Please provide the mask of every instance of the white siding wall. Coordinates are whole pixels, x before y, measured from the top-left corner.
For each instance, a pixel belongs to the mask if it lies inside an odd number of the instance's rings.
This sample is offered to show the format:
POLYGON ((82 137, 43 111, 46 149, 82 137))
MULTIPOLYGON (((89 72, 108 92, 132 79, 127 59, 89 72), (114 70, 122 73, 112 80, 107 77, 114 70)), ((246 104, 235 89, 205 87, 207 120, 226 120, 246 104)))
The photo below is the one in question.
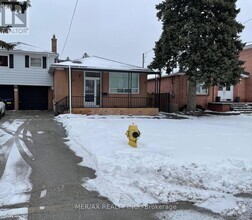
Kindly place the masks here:
POLYGON ((51 64, 54 63, 54 58, 55 60, 56 55, 52 54, 47 54, 23 53, 15 53, 15 51, 7 52, 0 51, 0 55, 5 55, 14 54, 14 67, 13 69, 8 67, 1 67, 0 65, 0 85, 21 85, 42 86, 53 86, 53 78, 52 74, 49 74, 48 71, 51 64), (25 65, 25 56, 27 55, 30 57, 47 57, 47 68, 43 70, 43 64, 42 62, 42 67, 32 67, 26 68, 25 65))

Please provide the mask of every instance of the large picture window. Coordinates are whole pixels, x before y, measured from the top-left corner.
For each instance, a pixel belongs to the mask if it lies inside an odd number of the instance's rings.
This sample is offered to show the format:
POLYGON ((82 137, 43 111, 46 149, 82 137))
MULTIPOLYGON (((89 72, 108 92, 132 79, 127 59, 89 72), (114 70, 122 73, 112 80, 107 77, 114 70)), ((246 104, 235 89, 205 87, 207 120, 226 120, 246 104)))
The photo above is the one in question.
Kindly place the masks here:
POLYGON ((0 66, 8 67, 8 56, 4 56, 0 55, 0 66))
POLYGON ((139 74, 135 73, 126 73, 117 72, 113 73, 109 73, 109 92, 112 93, 122 94, 127 93, 131 93, 135 94, 139 93, 139 74))

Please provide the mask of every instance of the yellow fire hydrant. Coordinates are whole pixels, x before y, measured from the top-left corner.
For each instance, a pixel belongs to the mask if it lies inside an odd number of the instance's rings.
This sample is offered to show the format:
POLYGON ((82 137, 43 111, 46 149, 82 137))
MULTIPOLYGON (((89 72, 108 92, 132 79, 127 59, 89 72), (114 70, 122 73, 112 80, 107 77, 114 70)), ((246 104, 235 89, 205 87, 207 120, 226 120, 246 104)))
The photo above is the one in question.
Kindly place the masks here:
POLYGON ((127 133, 125 133, 129 140, 129 145, 133 147, 137 147, 137 141, 139 138, 141 133, 140 132, 138 129, 137 125, 134 125, 134 123, 131 125, 129 125, 128 130, 125 132, 127 133))

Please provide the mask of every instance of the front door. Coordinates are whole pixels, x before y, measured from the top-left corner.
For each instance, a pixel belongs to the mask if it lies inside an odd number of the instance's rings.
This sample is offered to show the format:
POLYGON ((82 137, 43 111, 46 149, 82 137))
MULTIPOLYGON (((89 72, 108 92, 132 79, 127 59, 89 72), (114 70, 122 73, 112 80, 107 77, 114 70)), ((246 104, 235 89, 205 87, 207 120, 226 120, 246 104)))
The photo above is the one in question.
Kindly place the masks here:
POLYGON ((84 99, 85 103, 85 107, 99 107, 100 105, 100 79, 98 78, 85 78, 85 95, 84 99))
POLYGON ((233 101, 233 86, 229 86, 223 87, 224 86, 219 86, 218 89, 218 96, 220 97, 220 101, 233 101))

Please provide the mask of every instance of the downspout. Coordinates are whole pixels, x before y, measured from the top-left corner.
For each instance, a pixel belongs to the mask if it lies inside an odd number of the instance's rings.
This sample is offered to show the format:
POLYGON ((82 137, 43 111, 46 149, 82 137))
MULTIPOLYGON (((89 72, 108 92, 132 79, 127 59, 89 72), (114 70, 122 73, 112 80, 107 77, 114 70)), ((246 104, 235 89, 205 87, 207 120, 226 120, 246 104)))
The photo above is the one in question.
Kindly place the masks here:
POLYGON ((210 101, 215 102, 216 99, 214 98, 216 97, 215 92, 215 86, 213 84, 212 89, 212 100, 210 101))
MULTIPOLYGON (((132 106, 132 71, 130 74, 130 109, 132 106)), ((140 77, 139 76, 139 78, 140 78, 140 77)))
POLYGON ((100 107, 103 107, 103 94, 102 96, 103 90, 103 71, 100 71, 100 95, 99 93, 100 97, 100 107))
POLYGON ((157 75, 155 72, 155 81, 154 79, 155 85, 154 98, 155 103, 154 104, 156 108, 157 106, 157 97, 158 93, 157 90, 158 92, 157 87, 157 75))
POLYGON ((69 113, 72 114, 72 82, 71 71, 71 67, 69 64, 69 113))
POLYGON ((161 75, 161 71, 160 69, 159 76, 159 85, 158 89, 160 90, 158 90, 159 96, 159 110, 160 112, 161 102, 161 80, 162 82, 161 75))
POLYGON ((156 95, 157 91, 157 77, 155 72, 154 84, 155 84, 154 92, 156 95))
POLYGON ((130 108, 130 72, 128 72, 128 108, 130 108))

